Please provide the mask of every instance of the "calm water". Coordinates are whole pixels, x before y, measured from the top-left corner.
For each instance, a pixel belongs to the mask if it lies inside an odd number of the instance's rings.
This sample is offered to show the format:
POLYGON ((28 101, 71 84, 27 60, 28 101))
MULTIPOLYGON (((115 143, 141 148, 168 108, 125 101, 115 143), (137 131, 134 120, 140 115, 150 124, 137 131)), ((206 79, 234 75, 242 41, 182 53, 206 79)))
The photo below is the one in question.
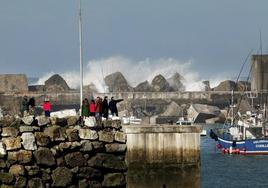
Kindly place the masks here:
MULTIPOLYGON (((255 187, 253 188, 262 187, 268 187, 268 156, 254 156, 232 155, 223 155, 218 151, 215 150, 215 141, 206 136, 201 138, 201 187, 207 188, 214 187, 244 187, 255 187)), ((210 127, 207 127, 208 130, 210 127)))

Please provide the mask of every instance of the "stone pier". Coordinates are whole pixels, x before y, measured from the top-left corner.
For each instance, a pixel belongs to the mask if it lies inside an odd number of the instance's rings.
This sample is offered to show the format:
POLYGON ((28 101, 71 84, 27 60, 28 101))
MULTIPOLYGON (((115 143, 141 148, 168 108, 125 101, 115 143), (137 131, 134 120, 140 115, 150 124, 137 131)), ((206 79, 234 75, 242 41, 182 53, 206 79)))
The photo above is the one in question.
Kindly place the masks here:
POLYGON ((127 136, 127 161, 128 165, 137 163, 138 164, 142 163, 147 164, 167 164, 190 165, 194 165, 199 164, 200 158, 200 127, 196 126, 188 126, 166 125, 137 125, 135 126, 125 126, 124 130, 127 136))

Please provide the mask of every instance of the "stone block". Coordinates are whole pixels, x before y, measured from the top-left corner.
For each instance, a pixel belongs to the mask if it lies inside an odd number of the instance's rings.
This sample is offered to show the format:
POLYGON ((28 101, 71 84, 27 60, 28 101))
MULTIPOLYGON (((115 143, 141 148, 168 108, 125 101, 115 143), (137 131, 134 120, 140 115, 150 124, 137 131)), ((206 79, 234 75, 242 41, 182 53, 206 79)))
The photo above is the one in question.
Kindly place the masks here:
POLYGON ((0 169, 2 169, 6 168, 6 164, 5 160, 1 159, 0 160, 0 169))
POLYGON ((4 144, 2 143, 4 142, 0 142, 0 158, 4 157, 7 153, 6 154, 6 149, 4 144))
POLYGON ((98 151, 102 151, 104 149, 104 145, 103 142, 96 141, 92 141, 94 142, 91 142, 94 150, 98 151))
POLYGON ((115 141, 123 143, 126 143, 126 134, 125 133, 116 131, 115 134, 115 141))
POLYGON ((67 124, 68 126, 72 126, 76 125, 78 121, 78 117, 74 116, 71 116, 67 118, 67 124))
POLYGON ((17 178, 16 176, 14 187, 18 188, 22 188, 26 187, 27 183, 27 179, 26 178, 22 176, 18 176, 17 178))
POLYGON ((81 151, 84 152, 89 152, 93 150, 93 147, 91 142, 87 140, 85 140, 81 142, 82 146, 81 151))
POLYGON ((7 184, 9 185, 13 183, 12 182, 14 181, 14 176, 12 174, 8 173, 0 172, 0 183, 7 184))
POLYGON ((37 149, 37 147, 35 141, 35 137, 33 133, 28 133, 28 132, 26 133, 22 133, 22 137, 21 135, 22 140, 22 144, 25 150, 30 150, 32 151, 37 149))
POLYGON ((107 153, 122 153, 126 151, 126 144, 113 143, 111 144, 106 144, 105 147, 107 153))
POLYGON ((78 152, 73 152, 75 153, 70 153, 66 155, 65 156, 65 161, 67 165, 73 168, 77 166, 80 167, 87 166, 87 162, 83 156, 82 153, 78 152))
POLYGON ((27 169, 27 174, 30 176, 34 176, 38 174, 39 174, 40 170, 39 166, 25 166, 26 171, 27 169))
POLYGON ((12 127, 4 127, 2 130, 1 136, 4 137, 17 137, 19 132, 16 128, 12 127))
POLYGON ((23 165, 12 165, 9 170, 9 173, 17 177, 18 176, 24 176, 25 174, 25 169, 23 165))
POLYGON ((79 137, 82 139, 95 140, 99 139, 97 138, 99 137, 97 132, 93 130, 87 129, 80 129, 79 132, 79 137))
POLYGON ((26 164, 32 161, 32 153, 33 152, 24 150, 21 150, 13 152, 8 152, 8 156, 7 160, 13 162, 11 161, 18 162, 20 164, 26 164))
POLYGON ((92 157, 88 162, 88 165, 91 167, 102 168, 111 170, 116 171, 126 171, 127 169, 126 163, 116 156, 115 155, 102 153, 97 153, 96 156, 92 157))
POLYGON ((114 140, 114 133, 110 131, 100 131, 99 134, 99 141, 107 142, 108 143, 112 143, 114 140))
POLYGON ((19 129, 21 133, 28 132, 33 132, 34 130, 35 129, 31 126, 20 126, 19 129))
POLYGON ((95 169, 91 167, 83 167, 79 168, 79 170, 78 177, 80 178, 84 178, 88 180, 101 180, 102 178, 102 174, 100 170, 95 169))
POLYGON ((12 137, 7 137, 9 138, 5 138, 3 139, 3 143, 4 143, 6 147, 6 151, 16 150, 21 148, 21 138, 19 137, 14 138, 12 137))
POLYGON ((38 126, 44 126, 50 124, 50 119, 47 117, 43 116, 40 116, 36 117, 36 118, 38 122, 38 126))
POLYGON ((65 141, 66 136, 65 133, 64 129, 62 127, 58 126, 51 126, 53 127, 49 127, 45 129, 44 133, 50 137, 51 141, 65 141))
POLYGON ((42 165, 48 166, 52 166, 56 164, 55 159, 51 151, 47 148, 37 148, 39 149, 35 151, 34 154, 37 164, 42 165))
POLYGON ((105 187, 121 187, 126 185, 126 182, 124 174, 120 173, 112 173, 110 174, 106 174, 104 177, 104 181, 103 179, 102 186, 105 187))
POLYGON ((52 186, 55 187, 64 187, 69 185, 72 181, 72 174, 70 170, 68 168, 64 167, 59 167, 55 169, 52 174, 53 183, 52 186))
POLYGON ((35 136, 36 140, 38 146, 48 146, 50 144, 50 140, 49 136, 45 134, 42 132, 35 132, 35 136))
POLYGON ((73 141, 79 141, 80 139, 79 135, 79 131, 76 129, 67 129, 66 132, 68 140, 72 142, 73 141))
POLYGON ((26 116, 22 118, 22 122, 26 125, 31 125, 33 123, 34 117, 35 116, 29 115, 31 116, 26 116))
POLYGON ((42 179, 38 178, 33 178, 29 180, 28 183, 28 188, 44 188, 44 186, 42 182, 42 179))

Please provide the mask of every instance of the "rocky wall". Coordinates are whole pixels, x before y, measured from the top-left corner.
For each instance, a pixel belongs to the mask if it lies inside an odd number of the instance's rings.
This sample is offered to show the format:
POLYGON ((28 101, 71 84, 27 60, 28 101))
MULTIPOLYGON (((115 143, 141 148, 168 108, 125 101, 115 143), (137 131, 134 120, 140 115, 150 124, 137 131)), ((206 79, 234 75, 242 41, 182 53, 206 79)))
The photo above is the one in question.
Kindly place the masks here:
POLYGON ((78 126, 78 117, 71 117, 63 119, 39 117, 33 120, 31 116, 21 119, 17 119, 10 124, 7 120, 1 123, 0 134, 0 181, 1 187, 27 187, 32 188, 41 187, 86 187, 126 187, 126 180, 125 176, 127 169, 125 161, 126 145, 126 139, 125 135, 121 130, 121 122, 109 120, 104 122, 102 126, 98 126, 91 128, 78 126))

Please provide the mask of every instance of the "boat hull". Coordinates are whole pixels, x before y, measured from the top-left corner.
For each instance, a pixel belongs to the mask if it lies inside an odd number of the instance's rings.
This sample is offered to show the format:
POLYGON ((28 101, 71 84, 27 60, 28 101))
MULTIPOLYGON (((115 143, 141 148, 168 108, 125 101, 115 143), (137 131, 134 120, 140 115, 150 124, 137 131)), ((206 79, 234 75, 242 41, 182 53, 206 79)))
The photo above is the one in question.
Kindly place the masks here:
POLYGON ((217 144, 217 148, 221 150, 223 154, 224 153, 235 154, 254 155, 268 155, 268 138, 251 139, 245 140, 232 140, 225 138, 224 137, 213 132, 209 135, 218 142, 217 144))

